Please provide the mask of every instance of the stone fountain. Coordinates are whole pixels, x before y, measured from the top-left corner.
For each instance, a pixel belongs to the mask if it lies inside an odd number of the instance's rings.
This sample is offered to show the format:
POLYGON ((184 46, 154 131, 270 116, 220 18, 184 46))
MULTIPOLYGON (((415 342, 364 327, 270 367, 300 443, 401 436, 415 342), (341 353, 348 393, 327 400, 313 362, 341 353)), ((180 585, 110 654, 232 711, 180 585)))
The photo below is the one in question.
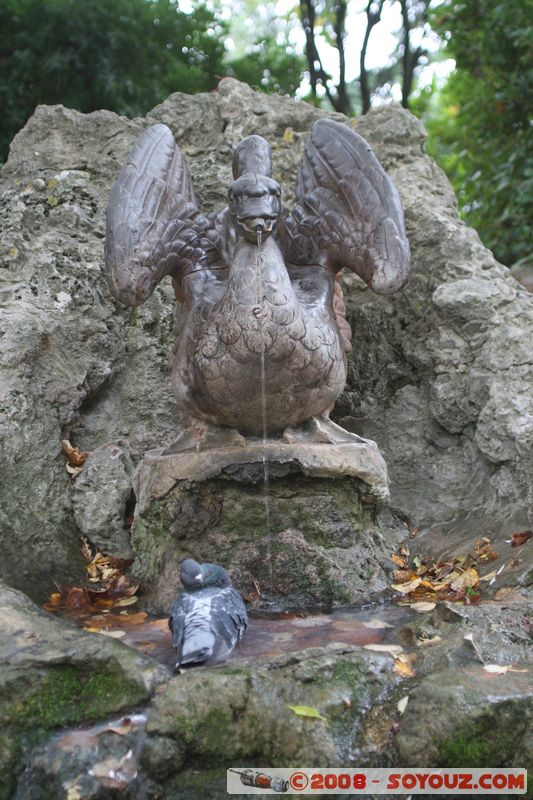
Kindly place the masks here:
POLYGON ((174 393, 188 420, 174 440, 146 454, 134 477, 137 511, 133 531, 136 566, 150 605, 163 612, 176 590, 179 561, 186 556, 224 561, 243 590, 256 593, 261 604, 325 605, 353 603, 372 590, 372 575, 361 573, 368 537, 375 534, 375 511, 388 496, 387 467, 375 443, 337 425, 329 416, 345 386, 351 339, 339 277, 344 268, 355 273, 378 294, 394 293, 404 287, 409 274, 409 250, 398 192, 364 139, 344 123, 320 118, 312 128, 299 169, 293 212, 282 207, 280 183, 273 179, 271 146, 256 133, 239 141, 233 156, 233 179, 225 209, 200 213, 182 152, 168 127, 160 122, 145 131, 134 146, 111 191, 107 215, 106 256, 110 288, 117 299, 130 307, 144 302, 164 277, 169 275, 182 308, 171 365, 174 393))

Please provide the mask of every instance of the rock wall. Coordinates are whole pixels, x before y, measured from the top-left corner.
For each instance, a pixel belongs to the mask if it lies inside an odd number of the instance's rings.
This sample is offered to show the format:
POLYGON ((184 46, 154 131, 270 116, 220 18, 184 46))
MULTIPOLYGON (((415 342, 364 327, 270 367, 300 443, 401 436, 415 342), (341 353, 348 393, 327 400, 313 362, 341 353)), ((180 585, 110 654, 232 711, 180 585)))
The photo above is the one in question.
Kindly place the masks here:
MULTIPOLYGON (((104 111, 86 115, 57 106, 39 108, 14 140, 1 176, 0 301, 0 517, 1 577, 40 600, 55 581, 80 580, 83 568, 78 538, 82 532, 108 551, 123 554, 129 547, 123 524, 132 469, 144 451, 172 439, 180 423, 166 365, 173 341, 175 310, 171 285, 161 285, 144 307, 124 310, 111 299, 103 275, 104 214, 110 186, 139 132, 157 120, 169 124, 185 154, 202 209, 224 205, 230 177, 232 149, 243 136, 259 132, 274 144, 274 177, 283 184, 285 203, 291 204, 295 174, 309 128, 323 112, 282 97, 259 94, 231 79, 225 79, 216 93, 191 96, 174 94, 143 119, 129 120, 104 111), (66 472, 60 444, 63 437, 90 454, 83 477, 73 481, 66 472)), ((396 182, 404 203, 413 261, 413 278, 400 296, 376 297, 351 275, 345 278, 355 342, 348 387, 335 415, 359 433, 375 438, 389 465, 393 506, 412 525, 462 533, 468 528, 488 530, 521 524, 526 519, 531 487, 533 425, 531 347, 533 327, 533 300, 458 218, 454 196, 443 173, 423 151, 424 134, 417 120, 399 107, 387 106, 351 123, 370 143, 396 182)))

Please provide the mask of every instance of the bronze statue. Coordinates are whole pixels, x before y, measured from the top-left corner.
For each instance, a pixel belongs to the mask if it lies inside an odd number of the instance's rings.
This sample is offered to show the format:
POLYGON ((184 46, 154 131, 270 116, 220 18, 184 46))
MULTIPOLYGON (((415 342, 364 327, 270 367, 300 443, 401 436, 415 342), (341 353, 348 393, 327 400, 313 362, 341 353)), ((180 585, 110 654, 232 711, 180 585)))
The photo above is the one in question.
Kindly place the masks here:
POLYGON ((177 300, 185 304, 173 358, 173 386, 179 402, 190 414, 191 426, 177 441, 175 450, 208 446, 209 441, 240 441, 236 433, 252 436, 283 433, 286 441, 305 440, 331 442, 362 441, 329 420, 329 413, 345 386, 351 333, 337 276, 342 268, 352 269, 378 294, 401 290, 409 275, 409 250, 398 192, 364 139, 346 125, 323 118, 314 123, 298 173, 295 208, 291 214, 282 207, 280 186, 271 176, 271 146, 257 134, 241 140, 235 151, 228 207, 203 216, 198 209, 183 156, 170 131, 163 123, 152 126, 139 138, 112 189, 108 208, 106 254, 110 286, 115 297, 129 306, 143 303, 166 274, 172 276, 177 300))

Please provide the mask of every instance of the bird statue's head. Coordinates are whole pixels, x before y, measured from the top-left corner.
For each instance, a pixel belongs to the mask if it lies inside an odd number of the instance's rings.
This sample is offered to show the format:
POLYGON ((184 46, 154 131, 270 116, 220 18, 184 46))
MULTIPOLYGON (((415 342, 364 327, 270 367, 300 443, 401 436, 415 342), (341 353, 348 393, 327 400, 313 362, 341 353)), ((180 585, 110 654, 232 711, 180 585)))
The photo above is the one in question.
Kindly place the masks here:
POLYGON ((200 564, 192 559, 185 559, 181 564, 180 576, 184 587, 188 592, 210 587, 218 587, 223 588, 231 585, 231 581, 228 574, 224 568, 218 565, 208 563, 200 564))
POLYGON ((270 145, 261 136, 253 135, 245 138, 238 145, 234 153, 233 166, 234 182, 229 190, 229 208, 237 234, 252 242, 265 239, 276 230, 282 210, 281 199, 281 187, 271 176, 272 162, 270 145))

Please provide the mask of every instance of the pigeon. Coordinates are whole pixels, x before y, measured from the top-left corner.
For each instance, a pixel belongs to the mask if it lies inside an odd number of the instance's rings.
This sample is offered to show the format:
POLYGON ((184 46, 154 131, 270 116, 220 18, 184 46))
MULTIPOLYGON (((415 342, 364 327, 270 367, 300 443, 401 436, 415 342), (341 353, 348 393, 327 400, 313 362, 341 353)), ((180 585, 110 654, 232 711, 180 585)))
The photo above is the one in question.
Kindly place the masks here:
POLYGON ((200 564, 192 559, 185 559, 181 565, 181 580, 185 589, 176 599, 170 611, 169 626, 172 633, 172 641, 177 653, 176 669, 202 665, 212 665, 226 660, 236 645, 243 637, 248 621, 245 605, 239 592, 233 588, 228 573, 219 565, 208 563, 200 564))

